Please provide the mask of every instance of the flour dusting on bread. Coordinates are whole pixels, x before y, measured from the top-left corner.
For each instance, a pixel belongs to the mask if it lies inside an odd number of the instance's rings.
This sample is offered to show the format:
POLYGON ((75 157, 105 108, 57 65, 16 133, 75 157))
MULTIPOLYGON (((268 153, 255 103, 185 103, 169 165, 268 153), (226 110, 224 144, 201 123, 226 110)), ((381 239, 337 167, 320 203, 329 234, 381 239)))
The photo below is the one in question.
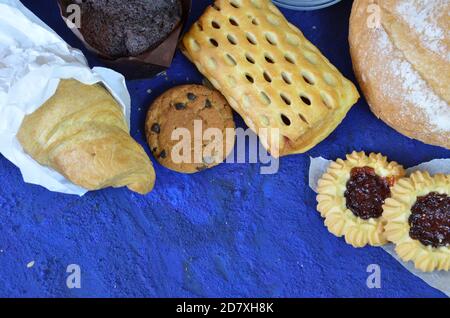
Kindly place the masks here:
POLYGON ((398 3, 396 10, 403 19, 410 27, 411 29, 416 31, 421 40, 421 41, 426 48, 438 54, 446 57, 447 61, 450 61, 450 54, 448 42, 448 36, 450 29, 445 30, 439 25, 438 21, 442 19, 450 22, 450 18, 448 12, 445 8, 450 6, 450 2, 447 0, 433 0, 434 5, 429 5, 430 0, 422 0, 420 1, 403 1, 398 3))
POLYGON ((450 2, 439 0, 434 1, 414 0, 355 0, 350 23, 350 44, 355 73, 370 107, 376 116, 401 133, 411 138, 417 139, 429 144, 441 146, 450 149, 450 83, 448 75, 450 71, 450 18, 450 2), (367 24, 369 16, 367 9, 372 2, 380 7, 380 23, 374 28, 367 24))
POLYGON ((448 104, 433 92, 426 82, 422 79, 418 73, 408 61, 394 61, 394 69, 396 70, 395 74, 399 76, 403 81, 403 86, 409 93, 404 97, 410 102, 414 104, 418 107, 423 110, 425 114, 429 117, 430 121, 435 125, 436 131, 450 131, 450 108, 448 104))
MULTIPOLYGON (((382 28, 377 32, 379 41, 378 40, 379 49, 385 52, 389 52, 393 58, 388 62, 389 69, 393 70, 393 75, 400 79, 403 89, 408 93, 404 94, 389 82, 383 84, 385 93, 391 96, 399 97, 414 105, 419 109, 423 111, 423 115, 427 116, 432 126, 432 130, 436 132, 443 131, 447 132, 450 131, 450 108, 447 102, 443 100, 440 96, 436 95, 426 82, 414 68, 412 64, 404 58, 400 51, 396 50, 392 44, 385 30, 382 28)), ((399 105, 401 115, 414 116, 419 120, 422 114, 413 114, 409 113, 409 109, 399 105)))

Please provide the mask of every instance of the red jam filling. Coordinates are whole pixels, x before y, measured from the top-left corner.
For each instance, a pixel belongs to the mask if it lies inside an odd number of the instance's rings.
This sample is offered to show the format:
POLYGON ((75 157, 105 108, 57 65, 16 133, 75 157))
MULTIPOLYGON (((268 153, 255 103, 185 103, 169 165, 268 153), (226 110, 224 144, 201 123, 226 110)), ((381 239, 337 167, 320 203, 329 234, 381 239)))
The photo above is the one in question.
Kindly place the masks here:
POLYGON ((445 246, 450 244, 450 197, 445 194, 441 194, 434 192, 432 192, 425 196, 418 197, 415 203, 411 209, 411 215, 409 219, 410 231, 410 237, 419 241, 426 246, 440 247, 445 246))
POLYGON ((346 207, 351 210, 354 215, 362 219, 367 220, 371 218, 380 218, 383 212, 382 206, 386 198, 390 197, 390 188, 393 184, 394 180, 393 178, 385 178, 378 176, 373 168, 367 167, 356 167, 351 170, 351 176, 346 185, 346 191, 344 195, 346 199, 346 207))

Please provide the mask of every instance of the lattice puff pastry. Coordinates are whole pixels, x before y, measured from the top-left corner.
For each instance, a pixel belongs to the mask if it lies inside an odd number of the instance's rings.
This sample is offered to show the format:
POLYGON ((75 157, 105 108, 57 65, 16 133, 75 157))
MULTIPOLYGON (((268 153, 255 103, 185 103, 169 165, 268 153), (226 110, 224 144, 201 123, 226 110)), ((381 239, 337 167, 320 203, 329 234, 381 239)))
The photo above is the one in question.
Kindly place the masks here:
POLYGON ((317 208, 323 218, 325 218, 325 225, 331 233, 338 237, 344 236, 346 242, 356 248, 368 245, 375 246, 380 246, 386 244, 387 240, 384 233, 384 220, 382 217, 378 218, 372 218, 365 220, 356 216, 347 208, 345 195, 346 185, 350 177, 352 169, 358 167, 370 167, 381 177, 399 179, 404 176, 405 172, 402 166, 395 162, 388 162, 387 157, 380 154, 371 153, 368 157, 364 152, 354 152, 347 156, 346 160, 338 159, 331 163, 327 171, 319 181, 318 185, 317 208))
POLYGON ((359 95, 354 85, 348 80, 323 56, 319 50, 306 39, 298 28, 288 22, 279 10, 268 0, 216 0, 183 38, 182 49, 185 54, 209 80, 227 99, 230 104, 243 118, 248 126, 260 136, 262 144, 275 156, 280 156, 305 152, 327 137, 341 122, 351 107, 357 102, 359 95))
POLYGON ((412 213, 411 210, 419 197, 425 196, 433 192, 450 196, 450 175, 439 174, 433 177, 430 176, 428 172, 421 172, 419 171, 412 174, 409 178, 405 178, 399 181, 391 190, 391 198, 387 199, 383 207, 383 216, 387 223, 385 229, 387 238, 391 241, 396 244, 395 250, 403 261, 413 261, 417 269, 426 272, 437 270, 449 271, 450 267, 450 246, 439 246, 441 247, 426 246, 419 241, 410 237, 410 226, 409 219, 412 213))

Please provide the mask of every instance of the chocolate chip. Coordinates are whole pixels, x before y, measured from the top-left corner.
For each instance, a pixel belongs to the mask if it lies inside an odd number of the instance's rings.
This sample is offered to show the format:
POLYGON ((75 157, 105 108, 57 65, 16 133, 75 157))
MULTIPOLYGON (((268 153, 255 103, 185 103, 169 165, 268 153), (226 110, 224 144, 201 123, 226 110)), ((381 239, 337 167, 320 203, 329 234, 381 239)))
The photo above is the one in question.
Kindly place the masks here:
POLYGON ((151 130, 153 132, 159 134, 161 130, 160 127, 161 126, 157 123, 156 123, 152 125, 151 130))
POLYGON ((153 154, 154 153, 157 151, 157 147, 154 147, 152 150, 153 154))
POLYGON ((205 104, 205 108, 211 108, 212 106, 212 104, 210 100, 208 99, 206 99, 205 104))
POLYGON ((197 97, 196 95, 192 93, 188 93, 187 96, 190 101, 194 101, 198 98, 197 97))
POLYGON ((200 171, 204 171, 204 170, 208 169, 208 166, 203 165, 201 166, 196 167, 196 170, 200 172, 200 171))
POLYGON ((186 109, 186 104, 182 103, 177 103, 176 102, 175 107, 177 110, 182 110, 186 109))
POLYGON ((164 159, 167 157, 166 151, 164 150, 159 154, 159 158, 164 159))

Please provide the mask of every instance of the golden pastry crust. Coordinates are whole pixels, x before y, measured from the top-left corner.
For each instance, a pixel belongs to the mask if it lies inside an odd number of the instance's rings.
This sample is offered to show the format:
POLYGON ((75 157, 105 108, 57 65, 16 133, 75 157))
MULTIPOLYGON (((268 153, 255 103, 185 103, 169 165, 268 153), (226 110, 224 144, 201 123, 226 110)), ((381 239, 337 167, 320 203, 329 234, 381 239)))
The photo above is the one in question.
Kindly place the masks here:
POLYGON ((347 208, 344 194, 346 190, 346 184, 350 178, 351 170, 357 167, 368 167, 373 168, 376 174, 381 177, 398 179, 404 176, 405 172, 402 166, 395 162, 388 162, 387 158, 380 154, 371 153, 368 157, 364 152, 354 152, 348 156, 346 160, 339 159, 334 162, 332 162, 328 170, 319 181, 317 198, 318 204, 317 208, 323 218, 325 218, 325 224, 331 233, 339 237, 344 236, 347 243, 355 247, 363 247, 368 244, 374 246, 380 246, 386 244, 387 240, 384 234, 384 223, 381 217, 377 219, 373 218, 365 220, 356 216, 347 208))
POLYGON ((123 111, 108 91, 101 84, 87 85, 73 79, 61 80, 55 94, 33 113, 25 117, 18 133, 17 137, 23 148, 34 160, 57 171, 75 184, 89 190, 97 190, 109 187, 121 187, 126 186, 131 190, 144 195, 154 188, 156 175, 151 162, 143 148, 130 136, 123 111))
POLYGON ((351 14, 349 38, 351 54, 356 77, 371 109, 375 115, 400 133, 426 143, 450 149, 450 70, 450 36, 448 31, 450 27, 450 2, 446 0, 423 1, 417 0, 355 0, 351 14))
POLYGON ((391 198, 387 199, 383 207, 383 217, 387 223, 385 229, 388 240, 392 241, 396 246, 395 250, 402 260, 406 262, 413 261, 417 269, 426 272, 437 270, 449 271, 450 267, 450 246, 446 246, 435 248, 431 246, 425 246, 420 241, 412 239, 409 235, 410 231, 409 218, 411 214, 411 209, 418 197, 423 196, 433 192, 450 196, 450 175, 445 175, 441 174, 431 177, 429 172, 414 172, 409 178, 401 179, 392 189, 392 194, 391 198))
POLYGON ((270 138, 260 138, 263 144, 275 157, 305 152, 327 137, 341 122, 350 109, 359 99, 359 94, 355 86, 339 72, 321 52, 303 36, 300 30, 286 20, 280 11, 268 0, 217 0, 205 12, 184 37, 182 49, 184 53, 222 94, 226 97, 232 108, 238 112, 253 131, 263 137, 263 131, 269 131, 270 138))

